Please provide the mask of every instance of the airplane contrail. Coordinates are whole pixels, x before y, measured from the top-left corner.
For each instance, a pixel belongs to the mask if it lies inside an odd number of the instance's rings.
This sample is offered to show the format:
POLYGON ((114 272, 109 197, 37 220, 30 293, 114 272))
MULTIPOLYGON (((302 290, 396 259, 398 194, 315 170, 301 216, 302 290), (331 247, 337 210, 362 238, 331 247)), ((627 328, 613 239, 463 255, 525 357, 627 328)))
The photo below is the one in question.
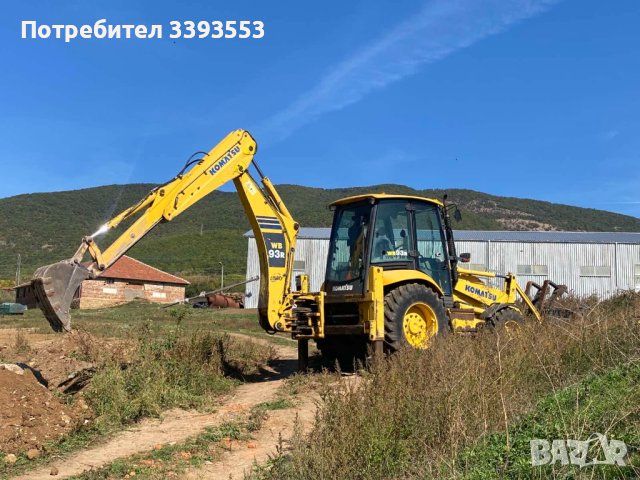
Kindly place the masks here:
POLYGON ((349 56, 329 69, 316 85, 302 94, 286 108, 278 112, 257 127, 261 137, 275 142, 284 139, 297 129, 315 120, 324 114, 341 109, 359 101, 369 94, 415 73, 421 66, 438 61, 489 36, 497 34, 517 23, 547 11, 559 0, 434 0, 429 2, 416 14, 392 28, 389 32, 349 56))

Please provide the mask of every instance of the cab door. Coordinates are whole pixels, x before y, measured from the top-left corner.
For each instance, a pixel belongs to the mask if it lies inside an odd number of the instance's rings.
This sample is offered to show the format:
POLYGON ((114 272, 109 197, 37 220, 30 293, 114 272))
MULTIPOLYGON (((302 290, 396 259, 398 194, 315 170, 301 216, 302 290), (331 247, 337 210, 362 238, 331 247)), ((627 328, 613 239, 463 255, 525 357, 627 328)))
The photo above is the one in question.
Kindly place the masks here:
POLYGON ((406 270, 415 268, 414 260, 410 254, 414 249, 411 231, 411 210, 410 205, 405 199, 381 199, 376 206, 374 216, 375 220, 371 234, 370 249, 370 264, 381 267, 385 270, 406 270))
POLYGON ((411 206, 414 229, 413 230, 415 249, 414 253, 417 269, 430 276, 442 289, 446 296, 452 295, 452 286, 450 264, 440 212, 436 204, 417 202, 412 202, 411 206))

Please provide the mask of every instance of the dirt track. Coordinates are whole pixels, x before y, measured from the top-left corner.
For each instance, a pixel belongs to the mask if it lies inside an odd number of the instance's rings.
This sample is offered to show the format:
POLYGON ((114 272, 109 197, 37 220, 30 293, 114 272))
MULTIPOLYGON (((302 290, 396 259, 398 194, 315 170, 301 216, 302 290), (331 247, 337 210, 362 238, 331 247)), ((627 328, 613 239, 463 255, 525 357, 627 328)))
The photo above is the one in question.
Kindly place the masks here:
MULTIPOLYGON (((296 351, 294 347, 276 346, 279 358, 274 365, 274 371, 262 381, 244 384, 237 388, 232 395, 221 400, 220 406, 216 412, 208 414, 179 410, 167 411, 161 420, 145 420, 134 427, 118 434, 103 444, 77 453, 63 460, 58 460, 16 478, 21 479, 50 479, 52 466, 58 470, 57 478, 64 478, 104 466, 117 459, 151 450, 157 445, 183 441, 202 432, 205 428, 220 425, 249 412, 253 406, 274 399, 285 378, 296 371, 296 351)), ((275 451, 280 436, 286 438, 291 435, 297 412, 302 426, 310 426, 315 410, 314 400, 307 399, 295 407, 271 412, 261 428, 254 434, 255 440, 250 445, 237 446, 224 453, 220 461, 205 466, 201 469, 189 471, 186 478, 242 478, 244 471, 250 469, 254 461, 263 462, 275 451)))
POLYGON ((189 471, 183 478, 190 479, 206 479, 237 480, 244 478, 245 472, 250 472, 255 464, 262 464, 277 452, 277 448, 281 440, 285 442, 293 435, 295 425, 305 431, 311 426, 315 415, 316 406, 314 398, 307 398, 302 402, 297 404, 295 408, 270 412, 269 416, 258 432, 254 433, 254 440, 247 444, 236 447, 225 453, 220 461, 189 471))

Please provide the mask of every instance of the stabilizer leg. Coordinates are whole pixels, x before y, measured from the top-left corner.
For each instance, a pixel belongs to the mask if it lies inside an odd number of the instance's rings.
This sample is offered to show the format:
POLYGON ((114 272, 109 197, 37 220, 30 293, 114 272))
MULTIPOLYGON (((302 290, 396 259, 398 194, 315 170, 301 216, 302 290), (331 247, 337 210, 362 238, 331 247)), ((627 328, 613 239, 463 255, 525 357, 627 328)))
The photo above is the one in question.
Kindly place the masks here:
POLYGON ((305 373, 308 369, 308 362, 309 354, 308 343, 308 339, 298 339, 298 372, 305 373))

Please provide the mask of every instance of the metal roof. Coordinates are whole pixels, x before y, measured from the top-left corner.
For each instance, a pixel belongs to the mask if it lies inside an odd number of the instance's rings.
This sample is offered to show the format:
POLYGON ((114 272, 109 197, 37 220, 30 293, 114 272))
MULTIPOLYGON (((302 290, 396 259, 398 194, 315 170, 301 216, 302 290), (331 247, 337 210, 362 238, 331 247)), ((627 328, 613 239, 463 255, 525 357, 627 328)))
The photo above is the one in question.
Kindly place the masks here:
MULTIPOLYGON (((323 227, 301 227, 299 231, 298 239, 324 239, 328 240, 330 236, 331 229, 323 227)), ((250 231, 245 232, 244 237, 249 238, 254 238, 253 230, 248 230, 250 231)))
MULTIPOLYGON (((640 233, 632 232, 578 232, 556 231, 488 231, 466 230, 455 230, 454 239, 461 241, 519 242, 528 243, 568 243, 611 244, 615 243, 630 244, 640 244, 640 233)), ((300 229, 298 239, 329 239, 330 233, 330 228, 314 228, 304 227, 300 229)), ((250 238, 254 236, 252 231, 247 231, 244 236, 250 238)))
POLYGON ((458 230, 454 232, 454 237, 459 240, 466 241, 484 241, 507 242, 540 243, 604 243, 608 244, 615 243, 640 244, 640 233, 628 232, 579 232, 557 231, 486 231, 464 230, 458 230))

